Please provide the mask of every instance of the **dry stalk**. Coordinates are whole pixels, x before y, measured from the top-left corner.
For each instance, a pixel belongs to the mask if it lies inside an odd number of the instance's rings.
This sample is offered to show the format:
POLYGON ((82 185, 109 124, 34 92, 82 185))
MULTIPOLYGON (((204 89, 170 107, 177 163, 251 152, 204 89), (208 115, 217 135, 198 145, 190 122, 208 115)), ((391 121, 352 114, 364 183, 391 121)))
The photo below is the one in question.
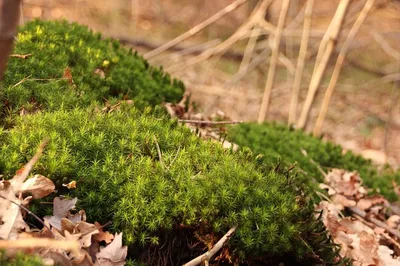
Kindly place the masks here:
POLYGON ((283 0, 282 5, 275 34, 274 42, 272 48, 272 53, 265 87, 262 101, 258 117, 258 122, 260 123, 264 121, 266 117, 269 105, 270 98, 274 82, 275 76, 276 67, 279 56, 279 46, 281 38, 282 33, 286 19, 290 2, 290 0, 283 0))
POLYGON ((255 25, 256 25, 259 20, 262 19, 268 7, 272 0, 263 0, 258 6, 249 19, 233 34, 226 40, 220 44, 211 49, 206 50, 197 56, 196 56, 189 60, 185 63, 180 64, 167 68, 166 67, 166 71, 171 72, 185 70, 189 67, 207 59, 215 55, 222 53, 235 43, 240 40, 241 40, 244 35, 255 25))
POLYGON ((370 34, 380 46, 385 53, 389 56, 394 58, 395 60, 399 61, 400 59, 400 52, 396 49, 392 47, 391 46, 384 38, 381 34, 375 31, 370 32, 370 34))
POLYGON ((254 49, 259 35, 261 30, 259 27, 253 29, 247 45, 245 51, 244 55, 239 68, 239 71, 242 71, 243 69, 248 67, 249 63, 250 62, 253 55, 254 49))
POLYGON ((376 0, 367 0, 363 9, 360 13, 357 19, 346 38, 340 51, 334 68, 330 82, 327 89, 325 93, 320 112, 317 119, 316 124, 314 128, 313 134, 317 136, 321 135, 322 126, 328 110, 329 105, 333 92, 335 88, 344 62, 346 57, 347 52, 353 40, 360 28, 362 24, 365 20, 375 1, 376 0))
POLYGON ((346 11, 349 4, 351 0, 341 0, 341 1, 324 38, 321 42, 319 51, 317 57, 313 75, 310 83, 307 95, 297 126, 300 128, 304 128, 307 122, 310 110, 314 100, 316 93, 321 81, 327 65, 331 55, 335 47, 337 40, 346 11))
POLYGON ((168 42, 152 51, 149 52, 143 55, 145 59, 149 59, 159 54, 180 43, 186 39, 196 34, 208 26, 220 19, 240 6, 246 2, 248 0, 236 0, 231 4, 227 6, 223 9, 212 16, 201 23, 197 25, 181 35, 168 42))
POLYGON ((234 226, 214 245, 214 247, 205 253, 197 257, 184 265, 185 266, 195 266, 200 264, 203 263, 209 262, 210 259, 227 243, 237 229, 237 226, 234 226))
POLYGON ((304 16, 303 33, 299 53, 296 69, 295 78, 294 78, 292 94, 288 122, 289 125, 294 124, 296 120, 296 114, 297 110, 299 93, 302 79, 305 62, 306 57, 307 53, 309 38, 311 26, 311 17, 313 9, 314 4, 314 0, 307 0, 304 16))

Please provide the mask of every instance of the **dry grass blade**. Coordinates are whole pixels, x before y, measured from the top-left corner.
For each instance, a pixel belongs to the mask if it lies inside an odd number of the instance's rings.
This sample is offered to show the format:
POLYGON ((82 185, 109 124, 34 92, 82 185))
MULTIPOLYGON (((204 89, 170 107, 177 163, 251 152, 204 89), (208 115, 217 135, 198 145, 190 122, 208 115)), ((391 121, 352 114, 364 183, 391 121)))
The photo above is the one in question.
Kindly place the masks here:
POLYGON ((375 1, 376 0, 368 0, 346 38, 342 47, 340 51, 334 68, 330 82, 326 91, 324 97, 320 112, 315 125, 313 133, 314 135, 319 136, 321 133, 323 123, 326 116, 331 98, 342 68, 344 62, 346 57, 346 55, 351 43, 359 30, 362 24, 365 20, 375 1))
POLYGON ((145 54, 144 55, 144 59, 149 59, 165 51, 181 42, 190 37, 196 34, 206 27, 220 19, 240 6, 246 2, 248 1, 246 0, 236 0, 231 4, 227 6, 223 9, 209 18, 204 21, 181 35, 161 46, 152 51, 145 54))
POLYGON ((213 125, 222 125, 235 124, 239 124, 244 122, 242 121, 214 121, 196 120, 186 120, 180 119, 177 121, 184 123, 196 124, 213 125))
POLYGON ((275 36, 272 49, 272 54, 269 68, 263 97, 258 117, 258 122, 260 123, 264 121, 266 117, 269 105, 270 98, 272 89, 274 83, 276 67, 279 56, 279 46, 286 18, 288 11, 290 0, 284 0, 283 2, 278 21, 277 29, 275 33, 275 36))
POLYGON ((300 47, 295 76, 293 86, 288 122, 289 125, 294 124, 296 120, 296 117, 298 102, 299 93, 302 79, 305 62, 306 57, 307 53, 309 38, 311 26, 311 17, 313 9, 314 4, 314 0, 307 0, 304 17, 303 33, 300 47))
POLYGON ((244 55, 239 68, 239 71, 242 71, 245 67, 246 69, 246 71, 253 55, 254 49, 259 35, 261 30, 258 26, 257 28, 253 29, 247 45, 245 51, 244 55))
POLYGON ((178 71, 187 70, 187 68, 205 60, 215 55, 217 55, 225 51, 234 44, 238 41, 242 39, 253 26, 257 24, 260 19, 262 19, 268 7, 272 0, 263 0, 256 9, 247 21, 233 34, 230 37, 220 44, 211 49, 209 49, 185 62, 181 64, 178 64, 165 69, 169 72, 174 72, 178 71))
POLYGON ((22 184, 28 176, 36 162, 38 161, 40 157, 43 152, 44 148, 47 144, 49 140, 45 139, 39 146, 36 153, 32 158, 24 167, 21 173, 16 175, 11 181, 13 183, 14 189, 14 190, 19 191, 19 190, 22 185, 22 184))
POLYGON ((327 65, 331 55, 335 47, 336 43, 346 11, 351 0, 341 0, 341 1, 324 38, 321 42, 319 51, 317 56, 316 63, 314 71, 309 87, 306 99, 298 122, 298 128, 304 128, 307 122, 312 105, 317 91, 321 81, 327 65))

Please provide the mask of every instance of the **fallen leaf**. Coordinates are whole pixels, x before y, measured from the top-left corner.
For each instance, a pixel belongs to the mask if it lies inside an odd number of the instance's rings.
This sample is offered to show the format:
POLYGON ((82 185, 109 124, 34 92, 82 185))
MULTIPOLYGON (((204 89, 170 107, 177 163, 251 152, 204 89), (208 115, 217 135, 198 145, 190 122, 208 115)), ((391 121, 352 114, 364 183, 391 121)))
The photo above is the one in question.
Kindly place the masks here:
POLYGON ((96 254, 96 258, 97 258, 95 265, 98 266, 121 266, 125 265, 125 261, 127 254, 127 246, 122 246, 122 233, 115 235, 115 239, 107 246, 105 248, 101 248, 100 252, 96 254))
POLYGON ((400 223, 400 216, 396 215, 393 215, 389 217, 386 222, 387 223, 389 227, 394 229, 398 228, 398 227, 400 223))
POLYGON ((75 84, 74 83, 71 71, 69 67, 65 68, 64 71, 63 78, 66 79, 71 86, 75 84))
POLYGON ((375 196, 371 196, 360 199, 357 203, 357 207, 362 210, 366 210, 371 208, 373 206, 378 204, 382 204, 387 203, 387 201, 383 196, 377 195, 373 195, 375 196))
POLYGON ((53 192, 55 191, 55 186, 53 182, 51 180, 44 176, 40 175, 35 175, 35 176, 26 180, 23 184, 21 188, 21 192, 24 193, 31 193, 32 195, 35 199, 39 199, 47 196, 53 192))
POLYGON ((62 184, 62 186, 67 187, 69 189, 76 189, 76 181, 74 180, 72 181, 67 184, 62 184))
POLYGON ((352 200, 350 200, 346 197, 342 195, 338 194, 332 197, 332 199, 334 203, 343 205, 345 207, 353 207, 357 205, 356 201, 352 200))
POLYGON ((59 230, 61 230, 61 220, 62 218, 66 218, 68 214, 70 214, 69 210, 75 209, 75 205, 78 199, 77 198, 71 199, 60 199, 59 197, 55 197, 53 201, 53 216, 45 216, 44 219, 48 221, 52 226, 59 230))
POLYGON ((103 228, 98 222, 95 222, 94 224, 98 230, 100 232, 94 235, 94 240, 99 242, 103 241, 108 244, 111 243, 115 236, 107 231, 105 232, 104 233, 103 228))

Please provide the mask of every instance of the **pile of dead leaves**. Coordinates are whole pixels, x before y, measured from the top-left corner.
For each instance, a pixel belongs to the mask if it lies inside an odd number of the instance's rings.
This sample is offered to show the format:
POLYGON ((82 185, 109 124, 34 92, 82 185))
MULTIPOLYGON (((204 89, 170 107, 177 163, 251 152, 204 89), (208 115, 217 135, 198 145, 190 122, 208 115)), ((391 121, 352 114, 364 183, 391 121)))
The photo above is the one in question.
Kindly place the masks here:
MULTIPOLYGON (((74 209, 77 199, 55 198, 53 204, 53 216, 46 216, 43 220, 30 212, 27 207, 32 198, 39 199, 45 197, 54 192, 55 187, 52 181, 44 176, 38 175, 28 178, 29 174, 35 163, 39 158, 44 146, 44 143, 39 149, 36 155, 10 180, 0 180, 0 249, 4 249, 7 257, 11 258, 21 251, 26 253, 39 255, 43 259, 43 263, 47 265, 78 265, 82 266, 97 265, 117 266, 124 265, 127 254, 127 247, 122 247, 122 233, 114 236, 108 232, 103 231, 103 226, 97 223, 93 224, 86 222, 86 216, 83 210, 71 215, 70 211, 74 209), (31 215, 43 225, 43 230, 35 230, 30 228, 23 218, 27 215, 31 215)), ((74 188, 73 182, 65 186, 74 188)))
POLYGON ((391 205, 383 196, 379 195, 368 196, 368 191, 362 184, 360 176, 355 172, 349 172, 337 169, 333 169, 331 172, 325 175, 325 184, 321 184, 320 187, 327 190, 329 197, 321 194, 324 199, 317 207, 317 210, 322 211, 323 219, 325 225, 329 231, 335 242, 341 246, 341 255, 351 259, 354 265, 400 265, 400 233, 399 229, 400 221, 400 217, 396 207, 391 205))

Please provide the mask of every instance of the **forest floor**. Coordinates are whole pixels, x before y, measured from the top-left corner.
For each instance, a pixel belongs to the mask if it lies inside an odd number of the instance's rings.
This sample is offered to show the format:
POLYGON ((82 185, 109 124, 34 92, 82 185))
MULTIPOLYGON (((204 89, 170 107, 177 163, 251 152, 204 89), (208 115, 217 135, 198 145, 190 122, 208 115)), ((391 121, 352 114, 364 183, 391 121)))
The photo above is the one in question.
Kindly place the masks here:
MULTIPOLYGON (((399 46, 394 45, 400 37, 400 26, 399 5, 394 2, 383 8, 373 11, 361 29, 359 36, 353 44, 333 97, 323 130, 325 139, 332 140, 347 149, 371 158, 379 164, 387 162, 395 166, 400 165, 400 88, 384 75, 400 72, 399 46), (371 32, 377 32, 386 39, 384 44, 378 42, 371 32), (361 69, 359 65, 369 68, 369 72, 361 69)), ((222 9, 233 1, 225 0, 218 1, 208 0, 145 0, 88 1, 74 0, 68 1, 26 0, 23 10, 25 21, 33 18, 52 19, 63 18, 85 24, 107 36, 133 40, 133 47, 143 54, 151 50, 151 46, 157 46, 170 40, 186 31, 222 9)), ((240 68, 241 58, 214 57, 182 71, 173 71, 172 75, 184 81, 193 101, 200 107, 199 111, 209 114, 221 111, 232 120, 254 121, 257 119, 269 64, 262 65, 235 84, 226 85, 240 68)), ((273 91, 268 119, 287 123, 293 78, 293 68, 296 64, 296 57, 300 35, 292 38, 286 38, 283 50, 289 61, 278 66, 276 84, 273 91)), ((179 44, 180 48, 202 44, 219 38, 223 40, 230 36, 245 20, 249 13, 249 5, 244 5, 204 30, 199 34, 179 44)), ((338 2, 339 1, 316 1, 313 29, 317 35, 325 30, 338 2)), ((162 65, 166 70, 193 57, 180 55, 181 51, 168 51, 150 60, 150 63, 162 65)), ((327 86, 335 61, 331 60, 321 87, 310 115, 310 122, 306 129, 312 132, 313 124, 319 112, 324 90, 327 86)), ((314 63, 311 59, 307 64, 300 95, 299 113, 306 94, 314 63)), ((247 40, 235 44, 229 52, 243 53, 247 40)), ((294 6, 291 11, 293 19, 300 9, 294 6)), ((319 43, 319 38, 311 39, 312 48, 319 43)), ((301 32, 301 21, 296 29, 301 32)), ((261 40, 260 47, 267 42, 261 40)))

